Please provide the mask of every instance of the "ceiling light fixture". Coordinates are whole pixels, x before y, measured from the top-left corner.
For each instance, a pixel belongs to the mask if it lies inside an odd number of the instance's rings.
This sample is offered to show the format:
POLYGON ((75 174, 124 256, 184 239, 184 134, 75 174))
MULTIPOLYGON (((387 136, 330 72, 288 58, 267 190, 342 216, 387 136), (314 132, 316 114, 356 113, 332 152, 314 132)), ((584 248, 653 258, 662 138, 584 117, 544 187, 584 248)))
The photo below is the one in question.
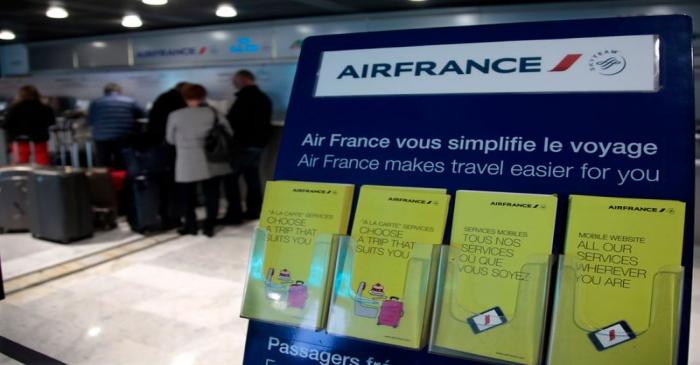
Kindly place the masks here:
POLYGON ((48 8, 46 12, 46 16, 50 18, 57 19, 62 19, 66 18, 70 15, 69 14, 65 8, 61 7, 62 6, 53 5, 48 8))
POLYGON ((168 0, 142 0, 143 3, 149 5, 157 6, 166 5, 168 2, 168 0))
POLYGON ((427 0, 408 0, 411 2, 424 2, 427 0))
POLYGON ((237 16, 237 11, 232 4, 220 4, 216 10, 216 14, 218 17, 229 18, 237 16))
POLYGON ((16 37, 15 33, 10 30, 4 29, 2 30, 0 30, 0 40, 14 40, 16 37))
POLYGON ((122 22, 121 21, 122 26, 129 28, 136 28, 140 27, 144 24, 139 16, 140 15, 133 14, 128 14, 123 17, 122 22))

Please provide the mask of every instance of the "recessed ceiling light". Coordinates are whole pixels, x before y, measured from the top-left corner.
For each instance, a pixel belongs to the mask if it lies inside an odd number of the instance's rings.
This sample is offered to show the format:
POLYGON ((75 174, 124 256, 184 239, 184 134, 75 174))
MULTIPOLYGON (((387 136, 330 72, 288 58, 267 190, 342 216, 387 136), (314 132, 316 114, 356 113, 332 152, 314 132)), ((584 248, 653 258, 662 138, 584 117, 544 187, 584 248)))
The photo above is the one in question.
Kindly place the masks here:
POLYGON ((141 19, 138 15, 134 14, 128 14, 123 17, 121 25, 128 28, 136 28, 140 27, 144 24, 143 23, 141 19))
POLYGON ((54 5, 49 7, 46 12, 46 16, 50 18, 57 19, 62 19, 67 18, 69 14, 68 13, 66 9, 60 6, 58 6, 54 5))
POLYGON ((93 43, 92 41, 92 46, 96 48, 103 48, 107 47, 107 44, 105 42, 101 41, 94 41, 93 43))
POLYGON ((237 16, 237 12, 233 5, 229 4, 223 4, 219 5, 216 11, 216 15, 219 17, 229 18, 237 16))
POLYGON ((408 0, 411 2, 424 2, 427 0, 408 0))
POLYGON ((0 40, 14 40, 16 37, 15 33, 10 30, 4 29, 2 30, 0 30, 0 40))
POLYGON ((157 6, 164 5, 168 3, 168 0, 142 0, 143 3, 149 5, 157 6))

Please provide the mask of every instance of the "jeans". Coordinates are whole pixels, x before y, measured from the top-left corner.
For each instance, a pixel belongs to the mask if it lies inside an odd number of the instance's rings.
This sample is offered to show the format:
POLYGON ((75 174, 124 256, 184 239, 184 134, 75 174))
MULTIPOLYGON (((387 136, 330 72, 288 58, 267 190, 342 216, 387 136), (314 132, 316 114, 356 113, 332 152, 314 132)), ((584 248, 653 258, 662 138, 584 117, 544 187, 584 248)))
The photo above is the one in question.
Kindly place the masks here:
POLYGON ((180 190, 180 197, 182 200, 182 210, 184 222, 184 228, 190 230, 195 230, 198 228, 195 210, 197 203, 197 185, 201 183, 204 195, 204 203, 206 211, 205 226, 213 228, 215 225, 219 209, 220 187, 221 181, 220 177, 214 177, 204 181, 187 183, 178 183, 180 190))
POLYGON ((246 148, 232 164, 232 173, 224 177, 225 190, 228 206, 226 218, 232 220, 239 220, 243 218, 240 189, 239 178, 242 174, 247 187, 246 204, 247 208, 245 214, 246 218, 257 219, 260 214, 262 206, 262 194, 260 176, 260 164, 263 148, 246 148))

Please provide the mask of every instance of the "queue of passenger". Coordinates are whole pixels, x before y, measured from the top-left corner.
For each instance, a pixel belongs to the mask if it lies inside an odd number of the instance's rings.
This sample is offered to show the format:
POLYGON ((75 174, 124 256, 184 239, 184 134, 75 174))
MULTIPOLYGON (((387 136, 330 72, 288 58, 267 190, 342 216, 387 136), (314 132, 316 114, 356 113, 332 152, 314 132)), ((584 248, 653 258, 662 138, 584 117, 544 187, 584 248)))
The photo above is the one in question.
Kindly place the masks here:
MULTIPOLYGON (((201 228, 197 224, 195 212, 198 184, 203 192, 206 217, 201 229, 206 236, 214 236, 216 224, 238 224, 259 218, 262 201, 262 188, 259 176, 261 156, 272 135, 272 104, 270 98, 258 88, 254 74, 246 69, 234 74, 232 81, 237 97, 225 116, 206 104, 206 87, 195 83, 181 82, 157 97, 148 113, 133 99, 122 94, 122 88, 116 83, 105 84, 102 96, 92 101, 87 112, 87 118, 95 148, 96 165, 118 171, 125 170, 128 177, 143 174, 159 187, 157 212, 161 229, 179 228, 179 234, 197 234, 201 228), (232 136, 231 148, 235 148, 228 162, 209 161, 206 151, 207 138, 216 123, 223 125, 225 131, 232 136), (222 187, 228 202, 226 213, 222 218, 218 218, 220 195, 222 187), (239 183, 240 176, 246 181, 245 210, 242 203, 239 183), (148 117, 145 127, 138 120, 148 117)), ((34 86, 28 85, 20 88, 14 101, 6 111, 0 125, 6 132, 13 163, 28 163, 33 151, 34 162, 40 165, 49 165, 51 161, 48 148, 49 128, 57 122, 53 110, 41 102, 41 96, 34 86)), ((127 201, 135 209, 140 209, 137 201, 127 201)))

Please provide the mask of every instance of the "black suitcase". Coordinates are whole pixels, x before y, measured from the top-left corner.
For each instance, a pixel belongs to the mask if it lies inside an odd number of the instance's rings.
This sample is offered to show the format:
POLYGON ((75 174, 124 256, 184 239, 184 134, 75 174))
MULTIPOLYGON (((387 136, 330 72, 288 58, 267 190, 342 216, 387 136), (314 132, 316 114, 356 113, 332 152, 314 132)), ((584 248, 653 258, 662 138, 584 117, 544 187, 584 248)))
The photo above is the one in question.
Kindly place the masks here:
POLYGON ((129 194, 132 198, 128 216, 128 221, 133 232, 141 233, 152 232, 160 229, 161 225, 161 221, 159 215, 159 203, 160 189, 157 181, 148 175, 140 175, 133 177, 129 177, 127 181, 129 194))
MULTIPOLYGON (((111 173, 109 168, 93 167, 92 158, 92 143, 88 141, 85 143, 87 159, 87 167, 86 174, 88 181, 90 200, 93 209, 94 223, 95 229, 105 230, 109 230, 117 227, 118 203, 117 194, 113 184, 111 173)), ((73 162, 77 161, 76 157, 78 148, 78 144, 73 144, 73 162)), ((77 168, 80 166, 73 165, 77 168)))
POLYGON ((15 166, 0 168, 0 233, 8 232, 29 231, 28 206, 28 180, 33 168, 30 166, 15 166))
POLYGON ((93 224, 93 214, 90 202, 88 179, 84 170, 68 168, 36 168, 29 178, 29 206, 30 228, 32 235, 37 238, 62 243, 68 243, 92 236, 94 231, 93 224))

